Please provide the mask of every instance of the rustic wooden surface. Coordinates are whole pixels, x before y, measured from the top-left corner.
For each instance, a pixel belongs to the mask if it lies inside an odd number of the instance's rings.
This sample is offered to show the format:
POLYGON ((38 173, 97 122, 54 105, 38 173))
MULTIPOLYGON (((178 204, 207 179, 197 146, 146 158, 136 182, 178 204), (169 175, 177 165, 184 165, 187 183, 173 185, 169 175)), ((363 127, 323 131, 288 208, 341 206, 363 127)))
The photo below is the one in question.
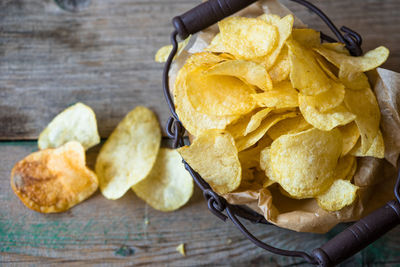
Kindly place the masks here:
MULTIPOLYGON (((81 101, 93 107, 98 118, 101 135, 106 137, 125 113, 137 105, 144 105, 156 110, 163 125, 169 115, 161 91, 161 65, 153 62, 153 56, 158 47, 168 43, 171 27, 169 22, 172 17, 194 6, 197 0, 140 0, 122 1, 92 0, 92 4, 81 13, 69 13, 60 9, 50 0, 0 0, 0 126, 0 228, 0 266, 58 264, 77 266, 94 264, 124 266, 128 265, 185 266, 209 265, 250 266, 283 266, 306 265, 302 260, 275 256, 255 247, 240 234, 230 222, 224 223, 209 213, 200 193, 196 192, 190 203, 178 212, 162 213, 149 208, 131 192, 118 201, 105 200, 99 192, 89 199, 66 213, 45 215, 34 212, 24 207, 9 187, 9 171, 16 162, 37 149, 35 141, 20 141, 35 139, 52 117, 70 104, 81 101), (181 242, 186 244, 187 256, 183 257, 174 250, 181 242)), ((332 20, 340 26, 345 25, 359 32, 364 38, 364 50, 383 44, 391 50, 391 55, 385 67, 400 72, 400 27, 400 0, 357 0, 353 1, 335 0, 314 0, 316 4, 329 14, 332 20)), ((263 240, 277 246, 290 249, 312 250, 343 229, 346 225, 339 225, 326 235, 298 233, 269 226, 249 225, 249 229, 263 240)), ((400 266, 400 228, 398 227, 342 265, 344 266, 400 266)), ((285 0, 300 18, 316 29, 325 29, 316 18, 303 8, 285 0)), ((99 146, 89 151, 88 159, 92 167, 98 150, 99 146)))
MULTIPOLYGON (((81 13, 69 13, 62 10, 50 0, 0 0, 0 124, 0 139, 35 139, 40 132, 55 115, 71 104, 80 100, 94 108, 98 118, 101 137, 107 137, 117 123, 129 110, 138 105, 145 105, 155 110, 164 126, 169 113, 161 91, 161 73, 162 65, 153 61, 155 51, 163 45, 169 43, 169 35, 172 29, 170 22, 171 18, 194 6, 199 0, 168 0, 122 1, 92 0, 92 4, 81 13)), ((398 0, 361 0, 353 1, 323 0, 314 2, 330 15, 331 19, 339 26, 345 25, 359 32, 364 38, 364 49, 370 49, 383 44, 391 50, 391 55, 385 67, 400 72, 400 49, 398 44, 400 40, 400 19, 398 15, 400 4, 398 0)), ((324 30, 323 23, 303 7, 285 0, 298 16, 315 29, 324 30)))

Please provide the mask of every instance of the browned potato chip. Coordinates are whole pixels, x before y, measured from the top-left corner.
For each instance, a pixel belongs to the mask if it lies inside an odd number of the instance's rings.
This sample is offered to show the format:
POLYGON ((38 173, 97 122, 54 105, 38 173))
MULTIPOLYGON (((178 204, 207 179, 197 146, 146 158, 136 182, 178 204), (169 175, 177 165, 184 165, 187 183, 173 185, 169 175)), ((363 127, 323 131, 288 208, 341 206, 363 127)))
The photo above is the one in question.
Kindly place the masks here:
POLYGON ((11 177, 11 186, 15 193, 27 207, 39 212, 46 213, 62 212, 67 210, 91 196, 98 189, 98 181, 95 173, 86 167, 85 158, 85 152, 83 146, 79 143, 75 141, 71 141, 60 147, 55 149, 47 149, 32 153, 22 160, 17 163, 12 170, 11 177))

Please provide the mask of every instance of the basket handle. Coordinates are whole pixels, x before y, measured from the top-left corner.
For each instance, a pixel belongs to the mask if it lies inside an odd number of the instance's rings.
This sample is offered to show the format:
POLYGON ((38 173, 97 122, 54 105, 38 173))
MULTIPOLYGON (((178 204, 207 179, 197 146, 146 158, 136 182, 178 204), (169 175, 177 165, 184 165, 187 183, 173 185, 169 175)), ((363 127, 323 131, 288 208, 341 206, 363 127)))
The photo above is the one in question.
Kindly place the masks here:
POLYGON ((333 266, 352 256, 373 242, 399 224, 400 224, 400 205, 397 200, 390 201, 384 206, 365 217, 352 225, 320 247, 312 251, 313 256, 317 259, 320 266, 333 266))
POLYGON ((183 39, 187 38, 190 34, 194 34, 216 23, 226 17, 231 15, 244 8, 257 1, 258 0, 209 0, 191 9, 185 13, 179 16, 173 18, 172 22, 179 35, 179 37, 183 39))

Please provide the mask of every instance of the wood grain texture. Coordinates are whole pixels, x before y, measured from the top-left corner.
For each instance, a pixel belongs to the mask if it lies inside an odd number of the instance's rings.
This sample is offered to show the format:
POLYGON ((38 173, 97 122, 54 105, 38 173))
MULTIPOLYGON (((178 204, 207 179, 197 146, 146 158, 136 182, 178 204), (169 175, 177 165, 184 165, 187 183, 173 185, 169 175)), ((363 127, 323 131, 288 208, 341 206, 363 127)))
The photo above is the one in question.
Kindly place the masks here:
MULTIPOLYGON (((62 10, 52 0, 0 0, 0 125, 0 140, 35 139, 41 131, 56 114, 71 104, 81 101, 93 107, 98 117, 100 134, 106 138, 115 126, 129 110, 138 105, 144 105, 153 109, 158 115, 163 126, 169 115, 161 90, 161 79, 162 65, 153 62, 155 51, 163 45, 169 43, 169 34, 172 29, 170 22, 172 17, 189 9, 200 1, 194 0, 117 0, 113 1, 101 0, 93 0, 88 8, 79 13, 69 13, 62 10)), ((314 3, 327 13, 338 26, 345 25, 359 32, 364 38, 364 50, 370 49, 382 44, 387 46, 391 51, 391 55, 384 67, 400 72, 400 37, 398 12, 400 8, 400 0, 358 0, 354 1, 322 0, 315 0, 314 3)), ((283 0, 297 15, 312 27, 327 32, 321 21, 304 8, 287 0, 283 0)))
MULTIPOLYGON (((47 264, 63 264, 67 266, 100 265, 124 266, 128 265, 143 266, 196 266, 203 265, 216 266, 282 266, 307 265, 303 260, 277 256, 256 247, 237 230, 231 222, 224 223, 210 213, 207 209, 206 204, 198 190, 189 203, 180 210, 172 213, 163 213, 154 210, 139 199, 130 190, 122 199, 115 201, 107 200, 98 192, 86 201, 78 205, 67 212, 58 214, 41 214, 30 210, 24 206, 14 194, 9 184, 10 171, 16 162, 37 149, 36 142, 2 142, 0 149, 0 205, 0 265, 14 266, 20 264, 42 265, 47 264), (181 243, 186 243, 187 256, 181 256, 174 248, 181 243)), ((246 224, 253 234, 268 243, 282 248, 311 251, 345 228, 345 225, 339 225, 326 235, 299 233, 271 226, 246 224)), ((400 264, 400 227, 397 227, 363 251, 347 261, 341 266, 363 266, 400 264)), ((89 150, 88 157, 89 167, 93 165, 99 146, 89 150)))

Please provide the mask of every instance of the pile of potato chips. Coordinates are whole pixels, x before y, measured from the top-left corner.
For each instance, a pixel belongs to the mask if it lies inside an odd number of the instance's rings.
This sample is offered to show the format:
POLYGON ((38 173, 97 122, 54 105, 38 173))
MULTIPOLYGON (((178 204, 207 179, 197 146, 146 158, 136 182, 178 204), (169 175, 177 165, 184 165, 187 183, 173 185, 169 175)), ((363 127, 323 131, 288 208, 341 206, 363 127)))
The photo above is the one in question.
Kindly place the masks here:
POLYGON ((106 198, 113 199, 121 198, 130 188, 141 198, 154 208, 163 211, 170 211, 178 209, 189 200, 193 192, 193 180, 182 164, 180 154, 175 150, 160 147, 161 137, 161 131, 155 113, 144 107, 138 107, 131 111, 119 124, 103 146, 98 156, 94 172, 86 167, 85 150, 100 143, 95 114, 91 108, 81 103, 77 103, 56 116, 39 137, 38 144, 40 151, 32 153, 15 165, 11 174, 11 185, 15 193, 27 207, 43 213, 60 212, 65 211, 91 196, 97 189, 99 185, 102 193, 106 198))
MULTIPOLYGON (((342 43, 320 43, 320 33, 311 29, 293 29, 293 15, 282 17, 265 14, 256 18, 230 17, 218 22, 219 32, 204 51, 192 54, 178 73, 173 91, 176 111, 183 125, 194 138, 193 144, 178 149, 183 158, 220 194, 250 190, 256 191, 277 183, 282 193, 294 199, 315 198, 322 209, 333 211, 339 210, 355 201, 357 187, 351 183, 357 167, 357 157, 370 156, 380 158, 384 157, 384 142, 379 128, 380 111, 374 94, 364 72, 374 69, 385 62, 389 53, 385 47, 379 47, 359 57, 352 57, 342 43)), ((166 57, 159 53, 156 59, 160 61, 166 57)))

